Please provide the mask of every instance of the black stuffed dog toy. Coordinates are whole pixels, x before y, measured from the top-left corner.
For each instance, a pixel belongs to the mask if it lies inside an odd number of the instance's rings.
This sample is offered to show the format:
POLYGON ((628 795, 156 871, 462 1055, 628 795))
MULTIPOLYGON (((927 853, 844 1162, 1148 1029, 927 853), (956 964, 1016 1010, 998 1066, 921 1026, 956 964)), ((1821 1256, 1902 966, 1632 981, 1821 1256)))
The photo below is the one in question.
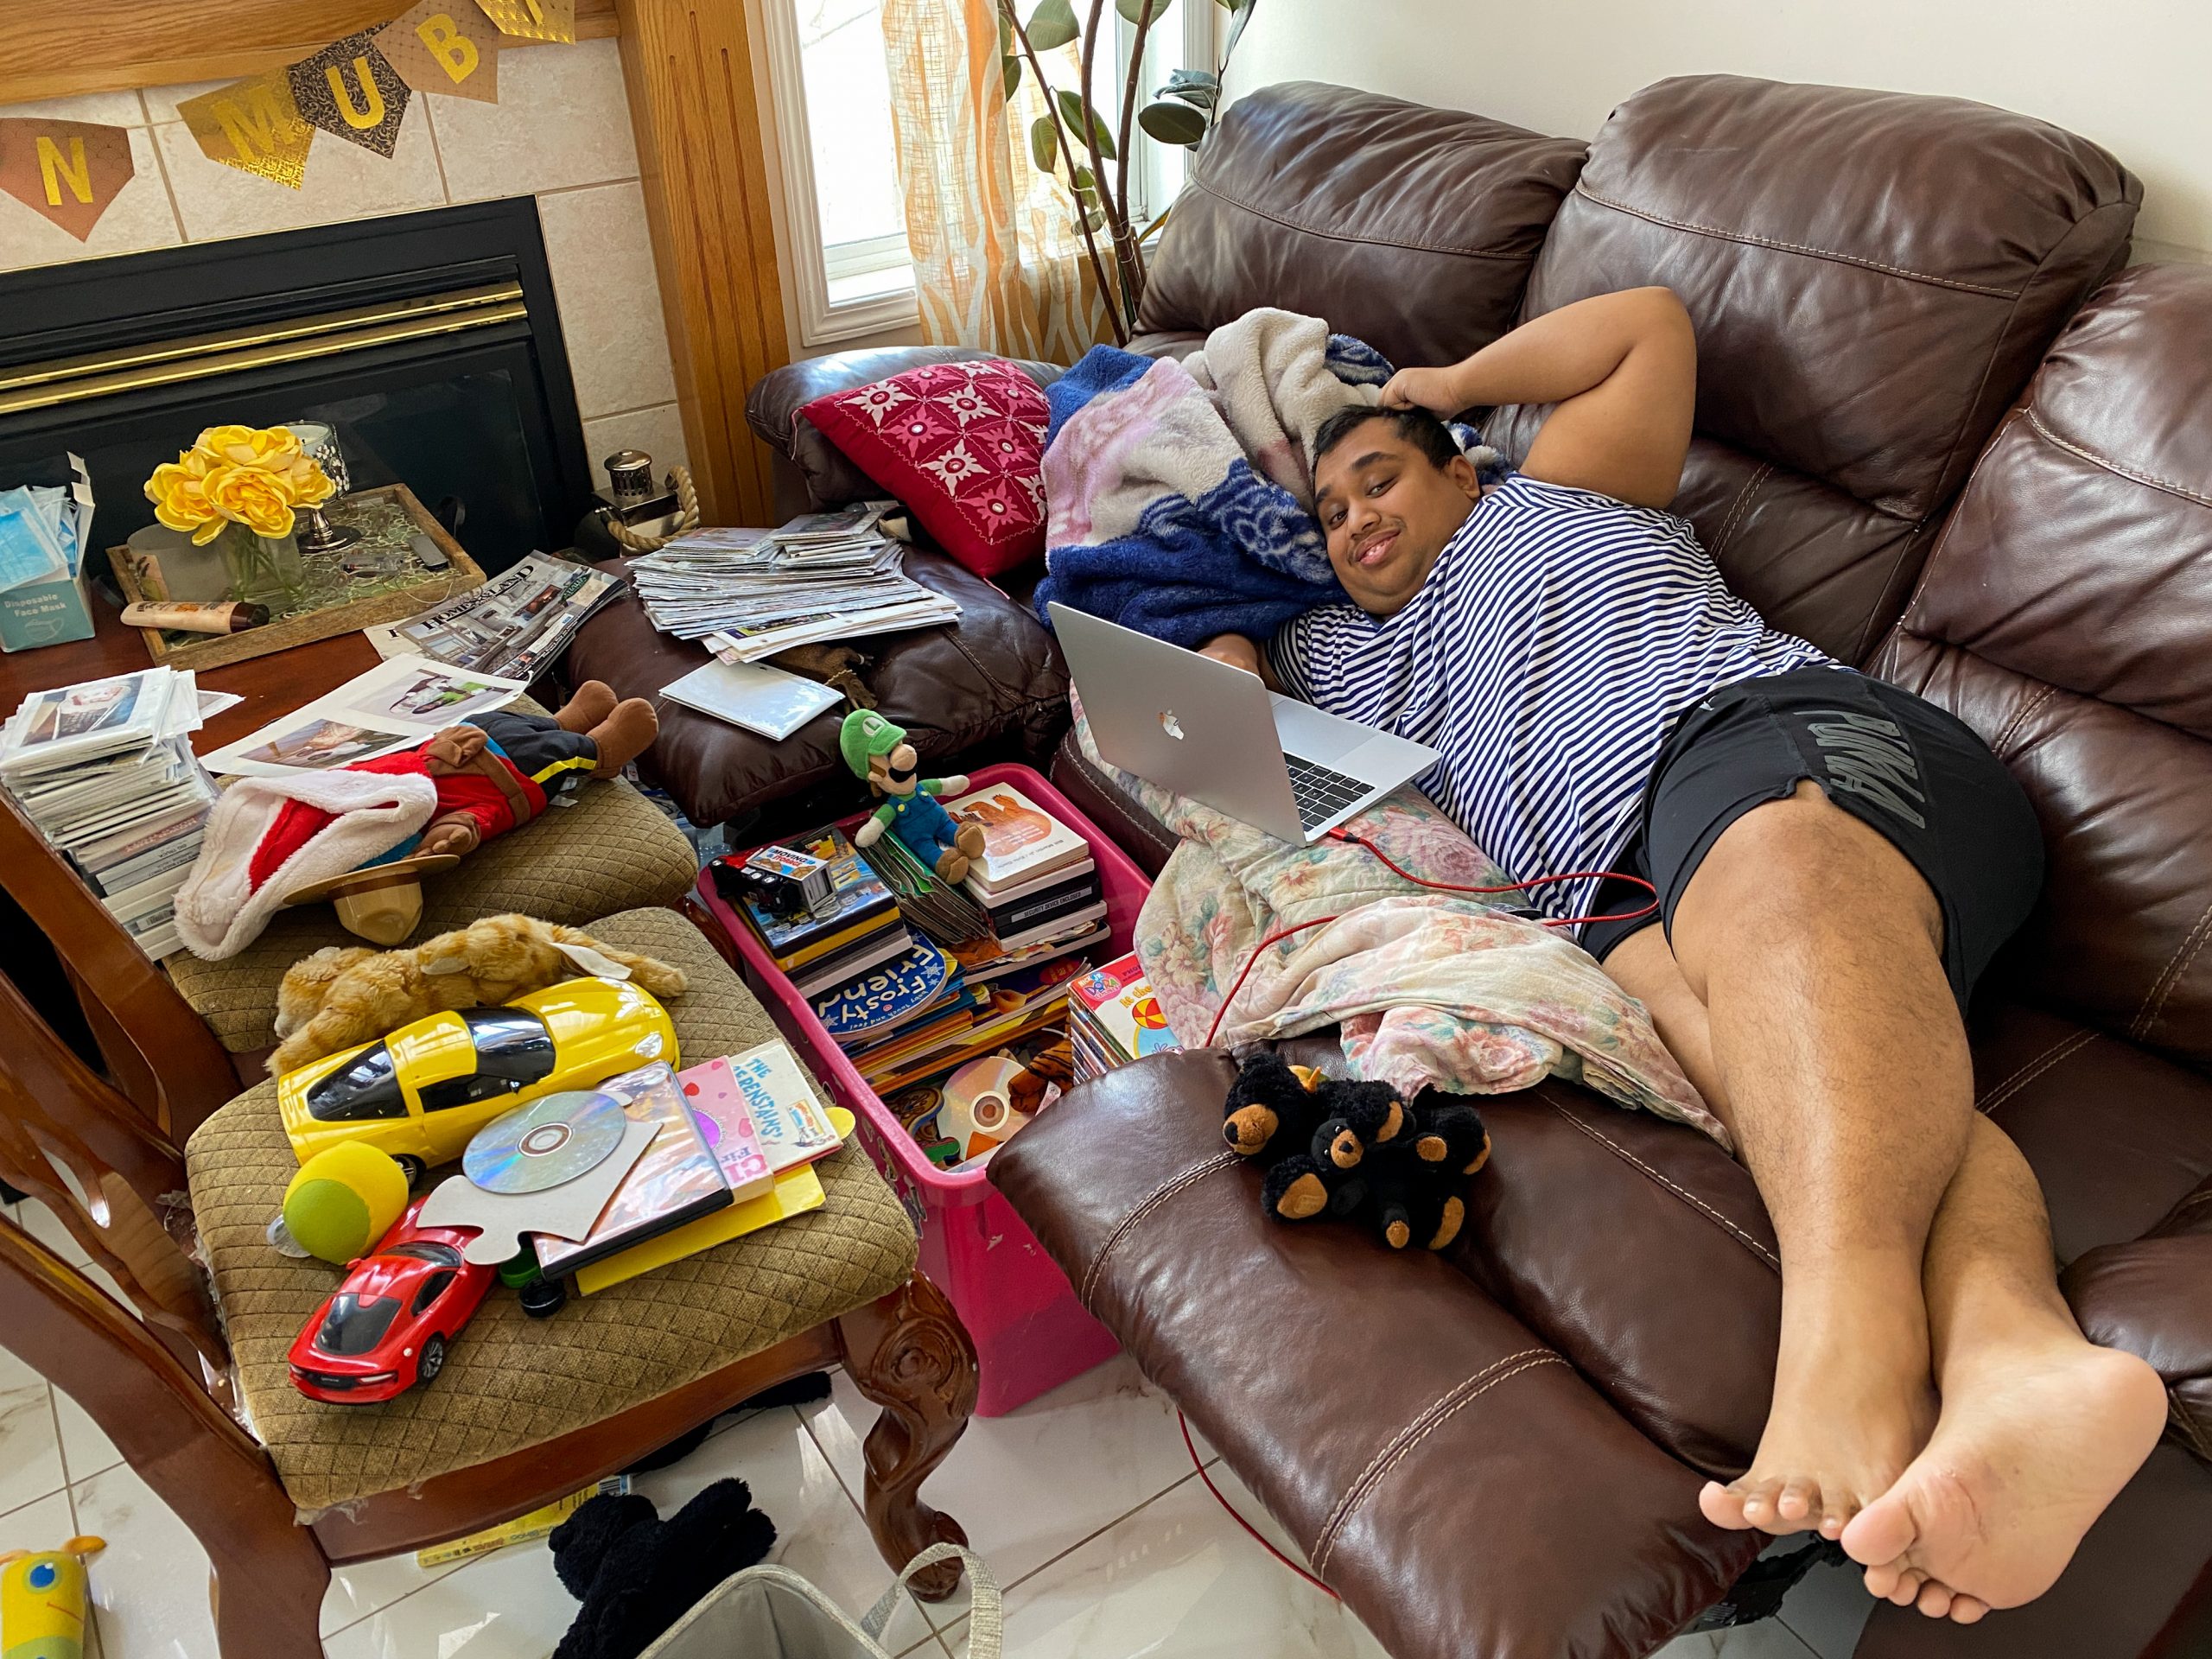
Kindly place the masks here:
POLYGON ((709 1484, 666 1522, 660 1520, 652 1502, 642 1496, 603 1494, 589 1499, 555 1530, 548 1541, 561 1583, 583 1605, 555 1652, 553 1659, 635 1659, 704 1595, 732 1574, 766 1559, 778 1535, 770 1517, 752 1507, 750 1491, 743 1481, 728 1478, 709 1484))
POLYGON ((1325 1215, 1366 1221, 1395 1249, 1420 1238, 1432 1250, 1444 1249, 1455 1239, 1465 1217, 1460 1184, 1487 1161, 1491 1143, 1475 1109, 1427 1090, 1410 1109, 1387 1084, 1336 1081, 1264 1052, 1244 1064, 1224 1103, 1224 1139, 1232 1149, 1263 1166, 1262 1207, 1276 1219, 1297 1223, 1325 1215))

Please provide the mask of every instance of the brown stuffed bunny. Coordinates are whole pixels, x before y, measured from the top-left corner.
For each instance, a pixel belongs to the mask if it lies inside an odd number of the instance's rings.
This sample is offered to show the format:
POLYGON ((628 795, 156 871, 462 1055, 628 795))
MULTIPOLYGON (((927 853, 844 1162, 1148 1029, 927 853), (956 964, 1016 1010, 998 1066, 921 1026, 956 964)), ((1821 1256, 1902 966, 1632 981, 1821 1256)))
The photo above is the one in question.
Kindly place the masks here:
POLYGON ((610 963, 659 999, 681 995, 687 982, 680 969, 598 942, 580 930, 512 914, 484 918, 407 950, 377 952, 360 948, 326 947, 293 965, 279 987, 276 1030, 284 1039, 267 1062, 272 1077, 377 1037, 430 1014, 501 1003, 566 980, 608 970, 610 963))

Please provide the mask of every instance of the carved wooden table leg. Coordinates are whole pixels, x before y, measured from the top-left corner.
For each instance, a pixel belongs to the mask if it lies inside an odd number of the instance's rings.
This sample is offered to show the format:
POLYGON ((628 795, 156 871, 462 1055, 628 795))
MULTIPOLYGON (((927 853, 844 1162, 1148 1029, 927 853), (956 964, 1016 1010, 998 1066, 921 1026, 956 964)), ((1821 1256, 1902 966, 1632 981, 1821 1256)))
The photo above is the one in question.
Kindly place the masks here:
MULTIPOLYGON (((865 1441, 865 1506, 868 1525, 887 1562, 898 1570, 931 1543, 968 1541, 959 1523, 919 1500, 918 1489, 963 1434, 977 1398, 977 1358, 971 1341, 951 1306, 935 1286, 918 1272, 904 1287, 840 1319, 837 1329, 845 1366, 861 1392, 884 1409, 865 1441)), ((916 1594, 932 1602, 951 1595, 962 1572, 957 1561, 935 1566, 912 1580, 916 1594)))

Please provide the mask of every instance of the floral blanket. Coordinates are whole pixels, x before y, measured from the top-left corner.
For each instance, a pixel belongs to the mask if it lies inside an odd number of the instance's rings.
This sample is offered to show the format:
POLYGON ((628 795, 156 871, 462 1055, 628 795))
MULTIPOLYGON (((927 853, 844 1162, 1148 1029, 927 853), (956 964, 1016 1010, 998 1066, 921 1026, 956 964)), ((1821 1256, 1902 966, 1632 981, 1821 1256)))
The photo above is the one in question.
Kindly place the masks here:
MULTIPOLYGON (((1436 892, 1395 874, 1365 848, 1332 840, 1297 847, 1105 764, 1078 709, 1077 732, 1084 753, 1182 839, 1141 909, 1135 944, 1164 1017, 1185 1046, 1205 1046, 1228 991, 1260 942, 1282 929, 1333 917, 1268 948, 1253 967, 1214 1040, 1225 1046, 1293 1036, 1340 1023, 1343 1050, 1355 1076, 1388 1081, 1408 1096, 1426 1085, 1459 1093, 1501 1093, 1529 1087, 1548 1075, 1585 1084, 1616 1101, 1693 1125, 1727 1148, 1730 1137, 1659 1039, 1643 1008, 1563 933, 1506 912, 1512 893, 1493 899, 1436 892)), ((1344 827, 1427 880, 1472 887, 1501 886, 1508 880, 1457 826, 1409 785, 1361 812, 1344 827)))

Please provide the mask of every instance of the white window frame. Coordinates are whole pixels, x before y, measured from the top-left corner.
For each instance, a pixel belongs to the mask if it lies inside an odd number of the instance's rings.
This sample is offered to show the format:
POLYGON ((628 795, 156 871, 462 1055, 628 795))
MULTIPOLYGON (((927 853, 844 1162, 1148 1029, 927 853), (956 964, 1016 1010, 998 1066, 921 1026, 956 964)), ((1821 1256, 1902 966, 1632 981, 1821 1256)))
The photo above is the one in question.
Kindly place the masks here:
POLYGON ((825 248, 821 228, 796 0, 762 0, 764 45, 781 164, 786 226, 790 238, 787 265, 792 275, 801 346, 817 346, 915 325, 918 320, 918 301, 912 286, 861 301, 833 305, 829 291, 831 279, 888 270, 910 263, 903 234, 825 248))
MULTIPOLYGON (((1140 231, 1166 211, 1172 202, 1164 199, 1163 148, 1149 139, 1141 139, 1133 125, 1131 143, 1138 150, 1138 166, 1132 181, 1131 206, 1134 227, 1140 231)), ((1186 66, 1211 66, 1218 51, 1221 8, 1215 0, 1182 0, 1180 63, 1186 66)), ((1125 85, 1135 27, 1116 11, 1113 14, 1117 26, 1116 61, 1122 79, 1119 87, 1125 85)), ((1158 85, 1166 80, 1165 73, 1141 78, 1138 90, 1138 108, 1153 100, 1158 85)), ((1162 39, 1157 29, 1147 42, 1156 47, 1162 39)))

